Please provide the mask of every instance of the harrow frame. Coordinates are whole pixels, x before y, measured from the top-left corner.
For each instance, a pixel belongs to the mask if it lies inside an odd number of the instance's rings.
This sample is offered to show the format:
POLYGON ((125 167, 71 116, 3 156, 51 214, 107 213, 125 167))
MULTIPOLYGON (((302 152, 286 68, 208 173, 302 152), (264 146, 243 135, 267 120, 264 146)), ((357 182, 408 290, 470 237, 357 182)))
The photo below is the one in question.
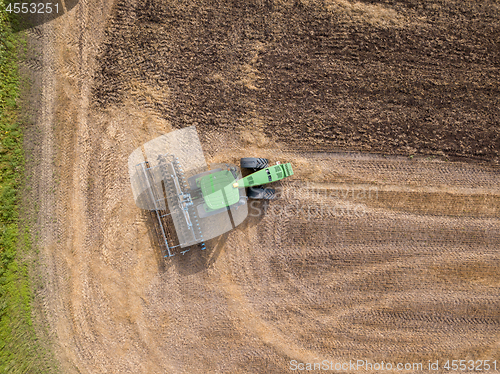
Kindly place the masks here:
MULTIPOLYGON (((201 250, 206 249, 201 228, 192 197, 181 166, 177 157, 172 154, 162 154, 157 157, 158 162, 157 166, 151 166, 148 161, 141 162, 135 166, 137 173, 142 176, 141 180, 144 184, 154 208, 149 211, 156 217, 157 228, 163 249, 163 256, 167 258, 175 255, 172 250, 176 248, 189 246, 201 243, 201 250), (177 243, 175 243, 166 226, 170 223, 174 224, 177 237, 177 243)), ((179 251, 184 254, 191 249, 179 251)))

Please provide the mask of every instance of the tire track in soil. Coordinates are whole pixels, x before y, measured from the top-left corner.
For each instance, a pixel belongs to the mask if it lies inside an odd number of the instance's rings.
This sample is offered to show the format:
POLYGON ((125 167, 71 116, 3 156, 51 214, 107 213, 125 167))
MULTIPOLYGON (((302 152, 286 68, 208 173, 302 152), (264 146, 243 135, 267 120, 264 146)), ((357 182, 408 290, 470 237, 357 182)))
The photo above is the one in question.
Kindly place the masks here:
MULTIPOLYGON (((56 24, 58 40, 46 40, 58 74, 57 87, 48 94, 58 97, 56 136, 61 181, 57 206, 60 243, 48 236, 44 249, 50 287, 48 308, 59 347, 57 352, 66 372, 194 373, 201 372, 287 372, 287 360, 356 359, 386 360, 389 352, 393 360, 423 360, 471 353, 479 359, 498 352, 498 247, 500 243, 498 169, 465 163, 413 162, 397 159, 385 160, 373 155, 318 154, 316 150, 294 153, 274 134, 248 130, 249 123, 262 130, 269 115, 256 112, 264 68, 259 66, 259 46, 231 33, 236 44, 223 50, 197 43, 196 48, 203 48, 202 60, 194 50, 183 50, 183 42, 201 36, 194 19, 184 15, 192 24, 168 29, 150 20, 142 24, 136 21, 151 14, 139 8, 155 5, 127 1, 97 4, 81 0, 76 9, 56 24), (295 179, 282 182, 283 194, 267 207, 266 213, 253 217, 228 235, 209 241, 207 251, 195 250, 159 265, 145 216, 134 204, 128 182, 127 157, 134 148, 165 132, 191 123, 198 117, 200 137, 210 163, 254 155, 293 162, 295 179), (241 88, 221 90, 231 98, 242 98, 236 111, 242 120, 223 120, 228 107, 209 96, 199 103, 215 113, 185 110, 197 98, 184 89, 206 75, 207 83, 236 81, 241 88), (360 201, 330 196, 333 190, 360 190, 372 185, 382 192, 375 198, 360 201), (363 215, 336 214, 330 207, 364 204, 363 215), (428 193, 433 193, 457 214, 432 206, 421 207, 428 193), (217 54, 243 55, 243 64, 218 62, 217 54), (114 54, 105 67, 95 61, 100 43, 102 50, 114 54), (110 49, 113 33, 122 33, 125 39, 118 49, 110 49), (328 208, 324 214, 311 216, 306 208, 328 208), (205 71, 205 66, 216 66, 220 74, 205 71), (468 214, 458 214, 464 205, 472 207, 468 214), (394 194, 405 203, 394 205, 394 194), (112 14, 105 34, 106 14, 112 14), (192 72, 182 66, 197 66, 192 72), (290 206, 288 212, 277 206, 290 206)), ((185 19, 172 8, 157 13, 171 15, 170 21, 185 19)))
MULTIPOLYGON (((425 301, 425 294, 411 294, 416 284, 424 285, 441 295, 432 301, 439 303, 439 297, 443 297, 441 285, 426 281, 427 273, 425 269, 435 264, 450 262, 450 255, 459 257, 457 249, 473 255, 466 261, 486 264, 495 257, 494 247, 480 242, 457 246, 461 242, 459 237, 453 242, 427 240, 423 243, 414 244, 406 239, 407 228, 414 228, 416 222, 430 227, 427 217, 393 214, 393 223, 387 223, 388 215, 381 210, 362 218, 345 217, 325 222, 325 218, 305 224, 299 221, 293 224, 275 216, 270 216, 267 227, 274 228, 274 234, 263 229, 264 237, 269 238, 266 246, 256 244, 262 241, 262 237, 247 246, 258 245, 252 252, 262 254, 262 260, 256 256, 249 257, 246 264, 235 269, 256 269, 255 272, 244 272, 235 282, 245 286, 248 300, 257 300, 257 293, 264 302, 252 305, 266 322, 272 321, 275 326, 285 325, 282 330, 290 335, 282 340, 285 346, 289 340, 298 340, 306 347, 314 347, 326 357, 332 350, 346 355, 376 359, 369 355, 379 346, 380 351, 386 351, 388 344, 397 342, 396 337, 403 332, 396 327, 406 328, 396 319, 391 320, 396 333, 386 331, 392 327, 385 323, 388 315, 392 315, 391 309, 406 301, 408 312, 394 312, 407 327, 410 323, 416 331, 414 336, 399 340, 415 346, 415 334, 421 344, 419 351, 420 357, 452 347, 450 334, 435 334, 435 321, 444 321, 457 327, 456 333, 474 334, 485 345, 492 344, 494 334, 498 329, 497 300, 490 295, 491 287, 486 287, 480 292, 466 292, 460 303, 462 308, 473 307, 483 297, 489 301, 477 308, 490 315, 484 319, 447 316, 451 311, 434 310, 429 318, 412 317, 413 310, 427 310, 434 303, 418 308, 410 304, 425 301), (309 240, 306 244, 304 238, 321 237, 321 228, 338 226, 339 222, 344 222, 344 239, 340 246, 330 242, 326 247, 321 240, 309 240), (368 329, 364 326, 378 326, 378 331, 385 331, 389 337, 381 338, 376 333, 365 343, 353 345, 345 336, 354 337, 353 330, 368 329), (377 239, 370 239, 370 232, 365 229, 367 222, 377 222, 377 239), (282 322, 290 314, 290 310, 295 311, 293 322, 286 324, 282 322), (285 234, 276 221, 284 222, 283 226, 289 229, 285 234), (372 318, 374 314, 381 314, 380 323, 372 318), (317 347, 318 337, 322 337, 323 346, 317 347), (387 240, 381 240, 380 233, 387 234, 387 240), (277 274, 272 280, 266 279, 272 273, 277 274), (410 275, 415 270, 422 274, 418 276, 410 275), (437 336, 444 344, 435 344, 437 336), (307 326, 311 329, 305 333, 302 329, 307 326), (287 248, 283 253, 276 248, 287 248), (385 296, 381 302, 380 295, 385 296)), ((498 220, 492 220, 496 231, 493 242, 498 242, 498 220)), ((471 345, 467 342, 461 347, 453 346, 464 351, 471 345)), ((462 220, 452 219, 455 225, 465 224, 462 220)), ((370 332, 366 331, 362 334, 367 340, 370 332)), ((234 257, 245 258, 239 251, 234 257)), ((461 263, 462 258, 449 265, 461 263)), ((491 271, 488 280, 493 280, 491 271)), ((446 297, 450 303, 453 298, 446 297)), ((456 292, 460 288, 454 285, 456 292)))

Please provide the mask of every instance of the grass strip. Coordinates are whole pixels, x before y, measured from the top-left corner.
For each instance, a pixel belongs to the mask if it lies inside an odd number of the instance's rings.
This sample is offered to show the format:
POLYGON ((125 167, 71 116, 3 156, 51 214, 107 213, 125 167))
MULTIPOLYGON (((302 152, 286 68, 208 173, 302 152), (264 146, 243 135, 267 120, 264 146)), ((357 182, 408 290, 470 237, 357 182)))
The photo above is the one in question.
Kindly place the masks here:
POLYGON ((28 271, 28 264, 22 259, 22 252, 31 250, 31 241, 28 227, 21 227, 19 214, 24 181, 24 166, 23 135, 19 120, 19 109, 17 104, 20 91, 19 59, 22 48, 25 44, 24 34, 15 30, 20 20, 13 14, 6 11, 7 0, 0 0, 0 373, 46 373, 48 368, 44 367, 47 361, 43 359, 44 349, 38 344, 32 318, 31 307, 33 298, 28 271))

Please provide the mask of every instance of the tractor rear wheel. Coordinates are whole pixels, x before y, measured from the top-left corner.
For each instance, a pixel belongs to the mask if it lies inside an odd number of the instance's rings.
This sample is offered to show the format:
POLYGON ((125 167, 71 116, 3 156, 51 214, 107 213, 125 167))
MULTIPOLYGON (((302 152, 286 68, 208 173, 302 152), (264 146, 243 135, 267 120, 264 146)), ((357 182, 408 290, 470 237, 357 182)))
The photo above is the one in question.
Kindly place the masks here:
POLYGON ((260 170, 265 168, 269 166, 269 162, 268 159, 262 158, 249 157, 245 158, 241 158, 240 162, 241 168, 245 168, 249 169, 260 170))
POLYGON ((267 200, 271 200, 275 198, 275 190, 271 188, 254 187, 250 187, 249 189, 248 187, 247 194, 248 198, 255 199, 267 200))

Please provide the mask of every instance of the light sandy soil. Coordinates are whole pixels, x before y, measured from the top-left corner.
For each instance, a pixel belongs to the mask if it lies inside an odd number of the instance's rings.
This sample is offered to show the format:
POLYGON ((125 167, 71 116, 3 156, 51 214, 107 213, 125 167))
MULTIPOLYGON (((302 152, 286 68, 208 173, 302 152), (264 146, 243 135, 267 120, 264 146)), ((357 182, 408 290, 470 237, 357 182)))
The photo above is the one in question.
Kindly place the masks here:
POLYGON ((207 251, 194 250, 164 262, 159 258, 147 214, 135 207, 128 179, 127 162, 129 153, 145 142, 172 129, 172 124, 152 108, 135 100, 145 93, 168 107, 174 100, 167 85, 159 92, 143 82, 125 93, 124 103, 103 109, 92 106, 91 90, 108 17, 113 17, 112 3, 82 0, 70 13, 52 23, 38 27, 43 48, 42 147, 40 166, 40 186, 42 238, 40 244, 44 273, 44 309, 53 334, 56 354, 65 373, 289 373, 289 361, 362 360, 393 362, 422 362, 452 359, 499 359, 499 324, 500 170, 489 166, 436 160, 393 158, 364 154, 293 152, 279 140, 248 131, 244 121, 234 137, 230 130, 200 132, 208 162, 233 161, 249 154, 293 163, 295 178, 282 182, 280 198, 267 205, 256 205, 246 222, 230 233, 207 243, 207 251), (53 184, 57 186, 55 195, 47 193, 53 184))

